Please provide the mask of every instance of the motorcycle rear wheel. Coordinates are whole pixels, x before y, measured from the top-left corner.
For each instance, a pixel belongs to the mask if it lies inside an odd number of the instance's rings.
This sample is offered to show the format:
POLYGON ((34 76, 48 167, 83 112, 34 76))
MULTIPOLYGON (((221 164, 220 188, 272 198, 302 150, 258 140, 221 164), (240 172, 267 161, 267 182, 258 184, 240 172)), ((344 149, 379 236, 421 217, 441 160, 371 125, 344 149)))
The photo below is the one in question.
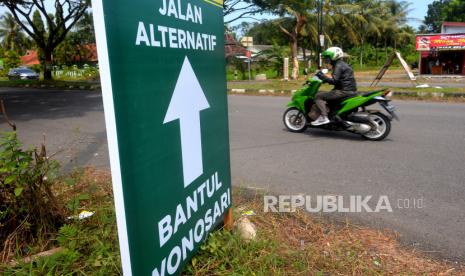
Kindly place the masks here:
POLYGON ((391 128, 391 123, 388 117, 382 113, 381 112, 377 112, 369 115, 369 119, 375 123, 374 129, 362 135, 365 139, 372 141, 380 141, 384 139, 389 135, 391 128))
POLYGON ((298 109, 294 107, 291 107, 286 110, 283 115, 283 122, 285 126, 288 130, 292 132, 299 133, 304 132, 307 128, 307 118, 303 112, 298 109))

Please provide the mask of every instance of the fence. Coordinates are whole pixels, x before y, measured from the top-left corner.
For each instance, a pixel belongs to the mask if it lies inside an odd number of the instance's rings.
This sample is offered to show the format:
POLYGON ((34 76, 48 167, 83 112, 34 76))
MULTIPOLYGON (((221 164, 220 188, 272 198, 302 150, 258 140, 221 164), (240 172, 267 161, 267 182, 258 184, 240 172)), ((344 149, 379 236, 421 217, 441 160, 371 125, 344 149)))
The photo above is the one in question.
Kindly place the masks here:
POLYGON ((62 77, 75 78, 80 78, 93 77, 98 74, 98 66, 96 67, 92 67, 88 65, 84 65, 84 68, 81 69, 76 66, 59 68, 58 66, 55 66, 52 71, 53 76, 58 78, 62 77))

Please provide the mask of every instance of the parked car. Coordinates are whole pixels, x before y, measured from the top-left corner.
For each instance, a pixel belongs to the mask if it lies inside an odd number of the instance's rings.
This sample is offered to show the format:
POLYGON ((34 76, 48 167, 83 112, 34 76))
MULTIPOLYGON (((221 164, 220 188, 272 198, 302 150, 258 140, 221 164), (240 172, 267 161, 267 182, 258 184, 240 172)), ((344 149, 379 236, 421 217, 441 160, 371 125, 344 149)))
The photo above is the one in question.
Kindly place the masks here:
POLYGON ((19 79, 26 80, 35 80, 39 79, 39 74, 36 72, 28 68, 20 67, 21 68, 16 68, 10 69, 10 70, 7 75, 10 80, 15 80, 19 79))

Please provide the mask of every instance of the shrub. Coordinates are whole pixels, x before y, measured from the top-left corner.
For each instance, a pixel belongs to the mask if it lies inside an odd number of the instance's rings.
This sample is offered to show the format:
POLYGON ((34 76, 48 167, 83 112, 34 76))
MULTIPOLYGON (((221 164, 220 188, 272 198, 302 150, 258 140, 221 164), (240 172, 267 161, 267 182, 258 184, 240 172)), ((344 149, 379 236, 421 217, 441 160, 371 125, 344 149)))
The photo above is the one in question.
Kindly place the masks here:
POLYGON ((21 60, 19 55, 17 52, 13 51, 7 51, 3 60, 4 62, 4 68, 7 70, 17 67, 21 64, 21 60))
POLYGON ((64 211, 62 205, 55 197, 51 189, 52 183, 58 170, 58 163, 48 159, 44 145, 39 149, 31 149, 23 150, 15 131, 0 135, 0 247, 3 251, 0 257, 0 262, 4 262, 16 253, 27 254, 30 249, 27 245, 34 244, 37 240, 46 239, 64 223, 64 211))

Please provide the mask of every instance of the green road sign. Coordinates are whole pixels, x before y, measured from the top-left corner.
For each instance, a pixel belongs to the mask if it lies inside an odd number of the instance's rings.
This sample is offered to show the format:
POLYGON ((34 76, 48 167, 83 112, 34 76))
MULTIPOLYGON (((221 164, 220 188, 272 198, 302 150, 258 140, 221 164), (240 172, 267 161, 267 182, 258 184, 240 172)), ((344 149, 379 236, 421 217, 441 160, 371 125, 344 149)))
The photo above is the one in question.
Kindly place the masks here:
POLYGON ((124 275, 171 275, 179 273, 211 231, 221 223, 225 213, 231 207, 231 188, 227 102, 225 72, 222 0, 187 1, 183 0, 92 0, 95 24, 111 165, 119 236, 124 275))

